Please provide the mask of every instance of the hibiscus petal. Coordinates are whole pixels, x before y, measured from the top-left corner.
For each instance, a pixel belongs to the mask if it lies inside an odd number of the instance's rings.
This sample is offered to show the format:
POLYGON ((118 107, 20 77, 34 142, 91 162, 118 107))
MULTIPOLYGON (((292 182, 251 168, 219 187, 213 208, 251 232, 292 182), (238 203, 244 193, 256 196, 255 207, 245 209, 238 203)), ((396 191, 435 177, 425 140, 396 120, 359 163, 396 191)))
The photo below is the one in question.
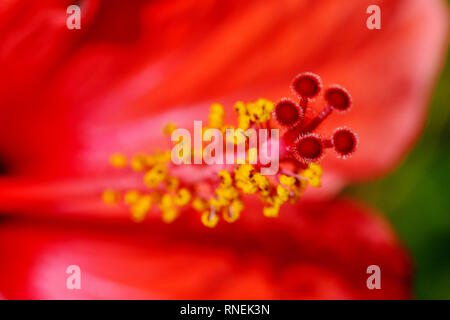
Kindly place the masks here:
MULTIPOLYGON (((201 105, 205 110, 198 115, 205 118, 208 102, 219 99, 229 103, 239 99, 253 99, 263 95, 274 100, 288 93, 288 84, 297 72, 308 70, 319 72, 327 83, 337 82, 347 87, 354 97, 355 107, 348 117, 333 116, 323 129, 327 133, 338 124, 345 123, 353 127, 360 135, 360 148, 352 160, 342 161, 328 157, 324 164, 330 189, 336 190, 349 181, 372 177, 389 169, 406 153, 422 127, 430 88, 443 55, 447 29, 447 12, 443 1, 404 0, 379 2, 382 14, 382 30, 370 31, 364 27, 367 6, 378 2, 362 0, 343 3, 322 0, 311 2, 252 1, 243 6, 240 1, 229 1, 226 6, 211 1, 134 3, 124 6, 113 0, 106 5, 86 7, 87 23, 79 40, 65 39, 67 32, 64 22, 66 4, 49 1, 51 5, 36 9, 36 19, 51 20, 47 15, 55 13, 63 26, 50 29, 62 43, 54 40, 54 34, 39 39, 52 47, 36 58, 32 68, 22 68, 17 58, 32 49, 34 42, 23 40, 21 46, 5 46, 4 67, 15 68, 18 78, 31 78, 33 85, 40 81, 41 86, 24 86, 4 77, 8 90, 0 95, 8 116, 2 116, 2 136, 15 132, 12 137, 1 142, 1 155, 19 172, 35 173, 74 172, 73 155, 83 150, 91 136, 85 134, 86 128, 101 127, 115 119, 119 123, 147 115, 154 115, 162 109, 175 109, 181 113, 193 105, 201 105), (63 61, 55 66, 48 65, 56 61, 63 61), (51 78, 44 76, 51 71, 51 78)), ((39 26, 23 14, 16 24, 19 31, 39 26)), ((11 4, 12 9, 0 12, 7 20, 22 13, 16 1, 11 4)), ((18 35, 5 29, 6 43, 14 42, 18 35)))
MULTIPOLYGON (((347 87, 353 96, 355 108, 346 116, 333 115, 322 129, 328 135, 335 127, 345 124, 353 127, 360 137, 360 146, 354 157, 347 161, 337 160, 332 154, 324 161, 329 187, 335 190, 349 181, 365 179, 384 173, 398 162, 410 147, 422 128, 425 118, 427 102, 436 73, 442 61, 447 31, 447 11, 441 1, 385 1, 380 4, 383 15, 383 29, 374 32, 362 27, 367 17, 365 10, 370 3, 361 1, 345 5, 326 1, 282 6, 277 2, 252 3, 243 9, 231 5, 226 14, 207 30, 203 30, 203 38, 185 49, 182 42, 178 48, 183 54, 183 59, 163 53, 158 61, 144 59, 145 68, 114 91, 113 100, 108 94, 93 101, 72 96, 83 108, 92 109, 99 105, 100 110, 122 103, 114 117, 120 121, 145 115, 153 115, 161 109, 174 108, 186 119, 206 118, 209 101, 218 98, 229 104, 238 99, 254 99, 262 95, 275 99, 288 93, 288 84, 295 73, 305 70, 315 70, 329 83, 337 82, 347 87), (204 111, 188 112, 192 105, 198 105, 204 111), (311 40, 311 29, 317 33, 311 40), (263 39, 270 39, 270 48, 263 39)), ((104 53, 105 48, 76 60, 72 69, 91 71, 84 66, 94 65, 104 53)), ((145 13, 153 19, 155 8, 151 7, 145 13)), ((70 86, 70 76, 61 79, 61 83, 70 86)))
POLYGON ((174 298, 230 299, 285 298, 343 298, 358 299, 377 298, 394 299, 410 297, 410 267, 408 258, 386 222, 373 211, 345 199, 329 203, 285 209, 279 218, 263 224, 249 217, 232 225, 221 224, 214 230, 199 227, 199 220, 184 218, 170 226, 157 222, 140 225, 125 224, 68 223, 64 220, 40 221, 15 218, 3 220, 0 225, 0 256, 5 257, 0 265, 0 291, 8 298, 54 299, 103 298, 151 298, 155 299, 174 298), (381 290, 370 290, 366 287, 367 267, 374 264, 381 267, 381 290), (81 269, 81 290, 67 290, 66 285, 68 265, 78 265, 81 269))

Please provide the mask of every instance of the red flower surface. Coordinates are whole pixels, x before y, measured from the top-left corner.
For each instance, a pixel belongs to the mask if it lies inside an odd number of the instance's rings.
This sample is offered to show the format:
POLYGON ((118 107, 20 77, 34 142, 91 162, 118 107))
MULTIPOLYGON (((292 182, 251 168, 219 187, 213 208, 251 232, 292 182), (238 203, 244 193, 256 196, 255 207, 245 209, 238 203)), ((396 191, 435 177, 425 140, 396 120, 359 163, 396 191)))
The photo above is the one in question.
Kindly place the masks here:
POLYGON ((421 131, 426 113, 426 104, 446 44, 447 7, 439 0, 355 1, 260 1, 218 3, 214 1, 134 2, 82 1, 82 30, 69 32, 65 25, 67 1, 8 2, 0 6, 0 68, 0 158, 4 173, 0 179, 0 209, 4 216, 0 222, 0 293, 6 298, 404 298, 410 297, 410 267, 407 257, 389 227, 375 214, 357 204, 342 200, 330 200, 347 183, 380 175, 392 168, 405 154, 421 131), (261 209, 251 198, 247 202, 248 214, 236 224, 208 230, 184 216, 171 226, 152 219, 141 225, 131 223, 125 211, 104 206, 100 198, 102 190, 116 182, 133 184, 133 180, 112 172, 107 166, 109 154, 119 150, 130 153, 162 146, 160 129, 165 122, 174 121, 180 126, 191 126, 194 119, 206 117, 210 103, 219 101, 229 106, 237 100, 254 100, 262 96, 275 101, 290 94, 287 85, 297 73, 305 69, 318 73, 329 83, 340 83, 352 93, 354 109, 345 118, 332 114, 320 130, 329 136, 335 128, 348 123, 358 134, 360 143, 354 157, 344 160, 327 157, 324 161, 323 189, 308 195, 303 203, 282 210, 278 219, 268 221, 259 219, 261 209), (65 288, 65 268, 72 264, 80 265, 84 278, 82 291, 70 291, 65 288), (367 265, 379 264, 383 273, 382 290, 368 290, 365 282, 367 265), (365 26, 369 4, 380 4, 384 22, 380 31, 370 31, 365 26))
MULTIPOLYGON (((199 228, 199 223, 182 216, 175 224, 167 225, 155 219, 151 224, 109 224, 81 221, 13 220, 0 225, 0 255, 7 258, 0 266, 2 292, 8 298, 194 298, 259 298, 263 299, 290 298, 408 298, 410 294, 410 280, 408 259, 386 223, 369 210, 351 202, 343 200, 329 203, 317 203, 301 207, 291 207, 294 214, 284 214, 268 223, 253 220, 250 214, 244 215, 238 223, 220 226, 215 229, 199 228), (366 286, 366 267, 372 264, 378 264, 382 271, 382 290, 368 290, 366 286), (67 290, 65 269, 72 264, 78 264, 82 272, 82 290, 67 290)), ((255 212, 261 210, 259 203, 250 203, 255 212)))

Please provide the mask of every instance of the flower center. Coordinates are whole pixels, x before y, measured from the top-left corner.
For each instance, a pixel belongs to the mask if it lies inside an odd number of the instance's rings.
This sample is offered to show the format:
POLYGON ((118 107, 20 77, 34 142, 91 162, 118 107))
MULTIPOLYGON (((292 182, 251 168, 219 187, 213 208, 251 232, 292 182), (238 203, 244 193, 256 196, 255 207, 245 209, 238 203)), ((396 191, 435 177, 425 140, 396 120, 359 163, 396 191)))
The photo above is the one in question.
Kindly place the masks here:
MULTIPOLYGON (((119 153, 112 155, 110 161, 113 167, 135 174, 141 174, 144 187, 128 190, 107 189, 103 194, 103 200, 108 204, 122 204, 128 208, 134 221, 141 222, 154 209, 160 210, 162 221, 170 224, 183 212, 198 212, 200 221, 207 227, 213 228, 222 220, 228 223, 233 223, 238 220, 244 209, 243 194, 255 194, 264 204, 263 215, 269 218, 277 217, 283 204, 287 202, 296 202, 307 187, 320 187, 321 183, 322 169, 318 163, 323 157, 326 149, 333 148, 339 157, 345 159, 355 152, 358 142, 357 136, 351 129, 344 127, 336 129, 330 138, 321 136, 314 131, 335 111, 342 112, 349 110, 352 102, 350 95, 344 88, 335 85, 327 88, 323 95, 327 107, 318 111, 314 117, 306 117, 311 99, 318 97, 322 89, 321 79, 317 75, 307 72, 299 75, 293 80, 291 88, 299 102, 284 98, 277 103, 264 99, 246 103, 239 101, 233 106, 237 114, 236 126, 225 124, 225 109, 221 104, 215 103, 211 105, 206 129, 213 129, 223 134, 229 129, 244 131, 254 129, 270 132, 277 124, 284 129, 279 146, 279 165, 271 177, 260 174, 266 162, 260 151, 273 143, 259 143, 253 146, 246 135, 228 138, 222 143, 229 143, 234 148, 243 147, 245 160, 229 166, 208 165, 200 162, 195 169, 180 168, 180 164, 171 161, 171 151, 156 152, 149 154, 139 154, 129 157, 119 153)), ((180 148, 179 157, 189 159, 199 150, 203 155, 206 149, 202 144, 197 145, 180 148)), ((176 132, 176 125, 171 122, 163 130, 164 134, 171 136, 176 132)))

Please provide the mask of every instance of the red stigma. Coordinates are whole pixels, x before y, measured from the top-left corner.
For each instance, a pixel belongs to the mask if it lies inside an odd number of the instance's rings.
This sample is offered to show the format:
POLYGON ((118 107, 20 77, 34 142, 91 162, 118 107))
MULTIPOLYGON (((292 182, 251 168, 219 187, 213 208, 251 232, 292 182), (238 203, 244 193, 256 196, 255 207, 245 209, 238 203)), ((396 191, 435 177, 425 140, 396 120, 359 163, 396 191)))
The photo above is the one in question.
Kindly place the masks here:
POLYGON ((308 134, 299 137, 295 144, 295 149, 296 155, 300 161, 308 163, 313 162, 318 160, 322 157, 323 153, 323 146, 321 140, 318 135, 314 134, 308 134))
POLYGON ((325 93, 324 96, 329 106, 338 111, 342 112, 346 111, 350 108, 352 103, 350 94, 343 88, 339 86, 335 85, 328 88, 325 93))
MULTIPOLYGON (((328 87, 321 95, 322 87, 320 76, 307 72, 299 75, 293 80, 291 88, 299 100, 282 99, 276 104, 264 98, 251 102, 238 101, 233 105, 237 114, 236 125, 227 123, 225 108, 220 102, 211 104, 207 125, 203 126, 201 121, 194 121, 194 142, 192 147, 191 134, 187 138, 190 142, 179 139, 175 142, 172 135, 177 128, 175 123, 168 123, 163 129, 164 134, 171 137, 172 150, 157 151, 132 156, 116 153, 111 156, 110 161, 113 167, 142 173, 142 181, 131 189, 118 185, 119 189, 106 189, 102 196, 105 204, 122 204, 127 206, 134 221, 141 222, 156 208, 160 209, 162 221, 172 223, 183 212, 198 212, 202 223, 209 228, 215 227, 220 219, 232 224, 241 216, 246 195, 257 195, 263 203, 263 215, 269 218, 277 218, 283 203, 296 203, 307 186, 321 187, 322 166, 317 163, 323 158, 326 149, 335 149, 338 158, 346 159, 357 149, 358 137, 352 130, 346 127, 336 128, 331 136, 319 135, 317 130, 333 113, 347 111, 352 103, 350 94, 342 87, 336 85, 328 87), (216 133, 223 134, 211 141, 216 133), (183 163, 190 167, 179 168, 183 163)), ((326 126, 323 131, 329 131, 326 126)))
POLYGON ((322 86, 320 77, 318 75, 308 72, 302 73, 296 76, 293 81, 291 88, 294 93, 300 98, 312 98, 316 96, 320 93, 322 86))
POLYGON ((337 128, 333 134, 332 139, 332 143, 335 150, 342 158, 345 158, 352 154, 356 149, 358 143, 358 139, 355 133, 353 133, 350 129, 346 128, 337 128))
POLYGON ((276 105, 274 111, 274 116, 278 123, 283 126, 287 127, 291 127, 297 124, 303 120, 303 111, 299 107, 299 106, 292 101, 288 99, 281 99, 276 105))
POLYGON ((320 161, 324 154, 324 149, 334 148, 340 158, 344 159, 349 157, 356 149, 358 142, 357 135, 351 130, 347 128, 338 128, 330 138, 322 138, 316 133, 316 129, 329 117, 336 111, 339 113, 347 112, 352 106, 352 98, 348 91, 344 88, 338 85, 330 85, 323 93, 323 98, 326 102, 325 107, 320 110, 311 111, 315 104, 311 98, 317 98, 322 89, 321 77, 309 72, 299 74, 295 77, 292 83, 291 88, 293 92, 299 99, 299 103, 297 104, 287 99, 281 101, 275 106, 274 115, 278 122, 289 129, 282 137, 285 148, 288 152, 286 158, 298 161, 300 166, 312 162, 320 161), (309 116, 308 112, 314 114, 314 116, 309 116))

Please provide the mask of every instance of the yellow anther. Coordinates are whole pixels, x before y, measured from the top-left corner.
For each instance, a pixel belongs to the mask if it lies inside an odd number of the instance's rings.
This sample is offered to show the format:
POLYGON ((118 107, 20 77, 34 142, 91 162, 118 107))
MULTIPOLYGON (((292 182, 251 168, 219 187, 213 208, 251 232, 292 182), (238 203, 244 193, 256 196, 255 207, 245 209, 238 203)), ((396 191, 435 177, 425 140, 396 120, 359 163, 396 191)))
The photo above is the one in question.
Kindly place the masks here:
POLYGON ((223 116, 218 116, 214 115, 209 117, 209 127, 214 128, 221 128, 223 125, 223 116))
POLYGON ((110 189, 108 189, 104 191, 102 195, 103 201, 107 204, 116 204, 120 199, 120 193, 117 191, 110 189))
POLYGON ((210 206, 217 210, 218 210, 223 207, 227 205, 228 203, 228 202, 225 198, 221 197, 214 197, 209 200, 209 202, 210 206))
POLYGON ((257 105, 263 108, 264 108, 265 105, 267 100, 263 98, 259 98, 256 102, 257 105))
POLYGON ((221 187, 226 187, 231 186, 233 181, 230 172, 226 170, 221 170, 218 172, 218 176, 220 179, 220 183, 221 187))
POLYGON ((258 159, 258 149, 256 148, 249 148, 248 153, 248 162, 251 164, 256 164, 258 159))
POLYGON ((218 187, 220 188, 216 189, 215 193, 216 195, 216 199, 221 202, 225 201, 226 203, 227 198, 225 194, 226 190, 226 188, 222 188, 218 187))
POLYGON ((180 182, 178 181, 180 180, 174 177, 171 177, 167 179, 166 183, 166 187, 168 191, 176 191, 178 188, 180 182))
POLYGON ((217 103, 213 103, 210 108, 210 113, 213 114, 223 115, 225 113, 223 104, 217 103))
POLYGON ((241 181, 237 181, 236 186, 241 189, 244 193, 248 194, 252 194, 256 193, 258 189, 256 185, 250 181, 248 182, 241 181))
POLYGON ((183 206, 188 204, 191 199, 191 194, 188 189, 184 188, 183 188, 179 190, 178 191, 176 195, 174 201, 177 206, 183 206))
POLYGON ((263 200, 267 198, 270 194, 270 189, 268 187, 260 189, 260 196, 261 196, 263 200))
POLYGON ((316 187, 316 188, 321 186, 321 178, 322 170, 320 166, 316 164, 314 164, 311 168, 311 164, 308 169, 301 171, 301 175, 306 178, 308 182, 312 187, 316 187))
POLYGON ((266 177, 259 173, 255 173, 253 176, 253 180, 254 180, 259 189, 263 190, 267 189, 269 185, 269 181, 266 177))
POLYGON ((247 130, 250 126, 250 118, 249 116, 245 114, 240 114, 238 120, 238 128, 245 130, 247 130))
POLYGON ((309 165, 309 169, 313 172, 318 176, 321 176, 323 172, 322 167, 318 164, 314 163, 310 163, 309 165))
POLYGON ((237 101, 234 105, 234 110, 240 115, 245 115, 246 113, 246 108, 245 104, 241 101, 237 101))
POLYGON ((229 187, 231 188, 226 188, 224 192, 224 196, 228 199, 234 199, 238 197, 239 195, 238 191, 233 187, 229 187))
POLYGON ((214 228, 217 224, 219 220, 219 217, 213 212, 206 211, 202 214, 201 218, 201 222, 207 227, 210 228, 214 228))
POLYGON ((296 180, 295 179, 294 177, 289 176, 285 175, 281 175, 280 178, 280 183, 285 186, 289 187, 294 185, 296 180))
POLYGON ((171 151, 163 151, 165 152, 160 152, 156 153, 153 157, 155 161, 155 163, 163 164, 166 163, 171 160, 171 151))
POLYGON ((178 216, 178 210, 175 208, 167 208, 169 209, 164 209, 162 213, 162 218, 163 222, 168 223, 172 223, 178 216))
POLYGON ((263 213, 265 217, 269 218, 273 218, 278 217, 280 208, 280 206, 276 204, 275 205, 268 207, 264 207, 263 209, 263 213))
POLYGON ((131 169, 137 172, 141 172, 145 170, 146 168, 147 159, 146 155, 140 154, 133 156, 131 160, 131 169))
POLYGON ((137 202, 139 198, 140 195, 138 191, 136 190, 129 190, 131 191, 127 191, 124 196, 124 203, 128 205, 131 205, 137 202))
POLYGON ((255 193, 258 189, 256 184, 252 179, 253 170, 254 170, 253 166, 249 164, 243 164, 238 167, 235 171, 236 187, 237 187, 243 191, 244 193, 251 194, 255 193))
POLYGON ((172 208, 174 205, 174 201, 171 195, 169 194, 164 194, 161 199, 161 201, 159 205, 159 207, 163 210, 168 208, 172 208))
POLYGON ((281 185, 278 185, 277 188, 277 195, 280 200, 284 202, 288 200, 289 196, 289 190, 285 188, 281 185))
POLYGON ((123 168, 127 166, 127 158, 125 155, 117 153, 114 154, 110 156, 110 163, 113 167, 118 168, 123 168))
POLYGON ((196 198, 192 201, 192 205, 193 209, 199 212, 200 212, 206 209, 207 205, 206 201, 203 200, 199 198, 196 198))
POLYGON ((224 114, 224 108, 221 104, 215 103, 211 105, 209 117, 209 126, 215 128, 220 128, 223 126, 224 114))
POLYGON ((170 122, 166 124, 163 128, 163 133, 168 136, 170 136, 172 133, 176 128, 176 124, 172 122, 170 122))
POLYGON ((302 190, 306 189, 307 185, 308 187, 308 181, 306 179, 303 179, 299 180, 300 184, 299 189, 302 190))
POLYGON ((321 179, 317 176, 310 178, 308 181, 311 186, 317 188, 321 186, 321 179))
POLYGON ((273 108, 270 104, 272 103, 271 102, 265 99, 258 99, 258 100, 255 104, 258 108, 259 111, 260 109, 260 114, 258 117, 258 121, 261 122, 265 122, 269 120, 271 116, 271 112, 273 109, 273 108))
POLYGON ((301 175, 304 177, 309 179, 315 177, 316 175, 313 171, 309 169, 304 169, 306 170, 302 171, 301 175))
POLYGON ((240 165, 236 170, 235 168, 235 176, 236 180, 239 180, 250 181, 251 177, 252 174, 254 169, 252 165, 248 164, 242 164, 244 165, 240 165))
POLYGON ((209 115, 209 119, 217 120, 222 119, 223 119, 224 113, 220 111, 216 110, 211 110, 210 114, 209 115))
POLYGON ((231 204, 228 209, 223 211, 223 217, 226 222, 231 223, 235 222, 240 216, 240 214, 243 209, 243 205, 242 201, 238 200, 234 200, 231 204))
POLYGON ((140 222, 144 220, 147 214, 151 208, 152 200, 150 195, 147 195, 140 197, 132 206, 130 210, 132 219, 137 222, 140 222))
POLYGON ((153 166, 157 163, 157 158, 155 156, 151 155, 145 155, 144 157, 144 161, 145 165, 149 168, 153 166))
POLYGON ((260 99, 260 100, 263 105, 265 111, 270 114, 274 109, 275 105, 272 101, 265 99, 260 99))
POLYGON ((158 186, 165 178, 167 174, 167 168, 163 165, 159 164, 157 165, 156 165, 149 171, 145 174, 144 179, 145 184, 150 188, 153 188, 158 186))
POLYGON ((286 202, 286 198, 281 198, 281 197, 277 195, 273 197, 272 200, 273 205, 275 205, 280 206, 286 202))
POLYGON ((256 103, 248 103, 247 106, 247 111, 249 115, 251 121, 256 122, 260 122, 264 115, 264 110, 262 106, 260 104, 256 103))
POLYGON ((217 198, 222 200, 223 199, 227 201, 228 201, 237 197, 238 195, 238 193, 236 189, 231 187, 226 187, 228 188, 218 188, 216 191, 217 198))
POLYGON ((231 204, 231 208, 233 209, 234 213, 239 215, 242 211, 244 207, 243 202, 240 200, 235 199, 231 204))
POLYGON ((169 150, 164 152, 163 153, 162 158, 165 164, 166 163, 168 162, 171 161, 171 151, 169 150))

